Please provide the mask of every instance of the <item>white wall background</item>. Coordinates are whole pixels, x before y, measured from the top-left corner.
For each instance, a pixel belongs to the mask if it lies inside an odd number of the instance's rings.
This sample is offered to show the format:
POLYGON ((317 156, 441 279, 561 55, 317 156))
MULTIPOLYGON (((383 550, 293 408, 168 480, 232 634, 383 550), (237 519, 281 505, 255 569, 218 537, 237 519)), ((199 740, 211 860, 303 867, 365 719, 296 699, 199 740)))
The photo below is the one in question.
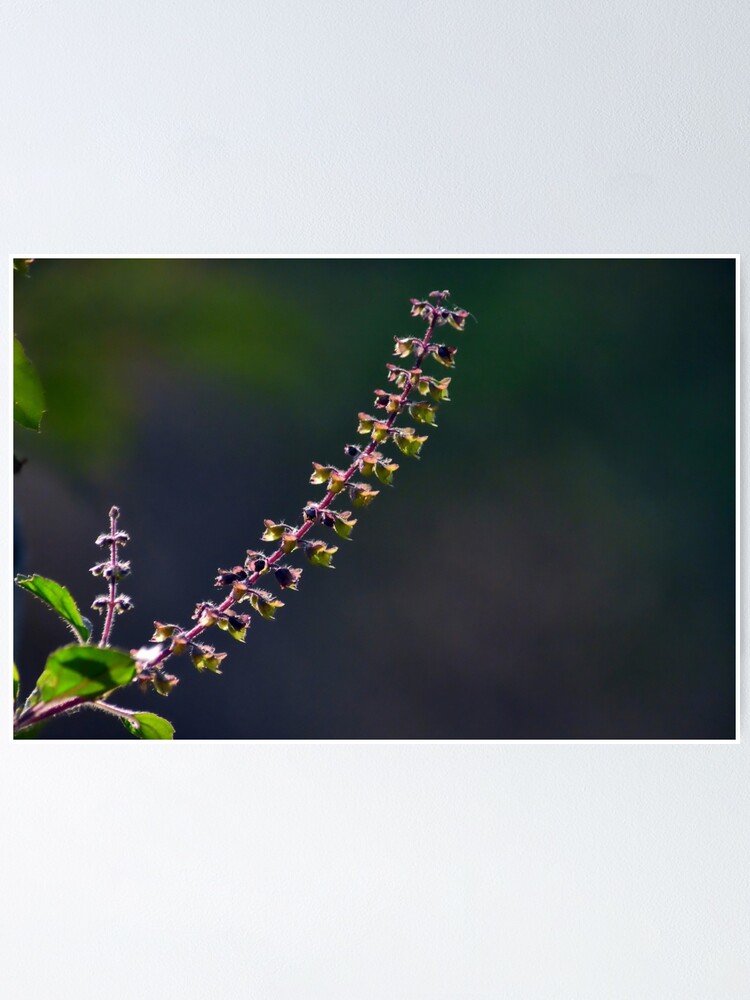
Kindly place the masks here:
MULTIPOLYGON (((0 966, 7 995, 22 997, 247 997, 277 1000, 386 998, 544 1000, 739 1000, 748 996, 748 852, 750 756, 746 746, 88 744, 10 743, 2 745, 2 845, 0 966)), ((0 13, 1 128, 0 207, 2 253, 342 253, 747 252, 750 202, 748 141, 750 9, 744 0, 425 2, 133 2, 56 1, 4 4, 0 13)), ((2 531, 3 556, 9 566, 9 531, 2 531)), ((6 483, 4 525, 9 525, 10 486, 6 483)), ((11 468, 6 434, 1 467, 11 468)))

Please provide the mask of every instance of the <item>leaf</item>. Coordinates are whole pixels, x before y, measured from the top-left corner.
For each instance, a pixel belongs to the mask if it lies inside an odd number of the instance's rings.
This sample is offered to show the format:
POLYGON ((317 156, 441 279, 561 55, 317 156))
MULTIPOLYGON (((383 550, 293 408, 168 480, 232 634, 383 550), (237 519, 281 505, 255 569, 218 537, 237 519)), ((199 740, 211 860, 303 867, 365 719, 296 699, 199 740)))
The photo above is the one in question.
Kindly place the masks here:
POLYGON ((136 665, 129 653, 115 648, 101 648, 93 646, 69 645, 56 650, 48 657, 45 667, 36 684, 42 703, 62 698, 76 698, 95 699, 112 690, 129 683, 135 675, 136 665))
POLYGON ((38 431, 42 415, 45 410, 45 403, 43 389, 40 380, 34 367, 27 357, 19 341, 14 337, 14 419, 24 427, 38 431))
POLYGON ((39 723, 39 724, 28 726, 14 732, 14 739, 18 740, 21 739, 33 739, 37 737, 44 723, 39 723))
POLYGON ((15 702, 18 696, 20 685, 20 678, 17 666, 14 661, 13 668, 13 701, 15 702))
POLYGON ((141 739, 173 739, 174 733, 174 728, 169 721, 155 714, 147 712, 140 712, 128 717, 120 717, 125 728, 134 736, 141 739))
POLYGON ((81 642, 86 642, 90 638, 91 632, 90 624, 85 621, 78 608, 75 601, 67 588, 50 579, 35 574, 30 576, 20 574, 16 578, 16 582, 20 587, 46 603, 51 608, 58 613, 74 632, 81 642))

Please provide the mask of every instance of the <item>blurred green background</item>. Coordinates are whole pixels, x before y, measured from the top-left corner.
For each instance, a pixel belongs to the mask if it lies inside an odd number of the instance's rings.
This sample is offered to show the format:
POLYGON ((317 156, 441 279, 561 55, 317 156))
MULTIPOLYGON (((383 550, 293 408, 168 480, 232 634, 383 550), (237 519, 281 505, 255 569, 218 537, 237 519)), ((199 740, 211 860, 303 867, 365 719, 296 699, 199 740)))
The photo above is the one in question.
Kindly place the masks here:
MULTIPOLYGON (((402 457, 395 484, 362 513, 351 543, 340 543, 336 572, 310 568, 273 623, 255 620, 244 647, 214 630, 209 639, 229 652, 222 677, 198 674, 186 659, 172 660, 183 681, 168 699, 131 692, 119 701, 166 715, 182 738, 308 738, 703 739, 735 736, 735 262, 723 259, 36 260, 28 278, 15 275, 15 331, 41 375, 49 403, 40 434, 16 430, 16 453, 29 460, 15 480, 23 569, 54 577, 87 606, 99 590, 88 572, 110 504, 119 504, 135 572, 127 584, 137 609, 117 622, 114 643, 129 648, 148 641, 153 619, 187 624, 196 601, 214 597, 213 576, 256 545, 265 517, 297 523, 299 509, 321 491, 307 483, 312 461, 343 464, 342 445, 356 439, 356 412, 372 410, 372 389, 383 386, 394 336, 415 335, 422 325, 409 317, 409 298, 443 287, 476 317, 464 334, 445 334, 459 349, 450 395, 418 463, 402 457)), ((21 593, 17 656, 26 692, 52 647, 69 638, 52 614, 21 593)), ((129 738, 115 720, 84 712, 46 727, 44 738, 129 738)))

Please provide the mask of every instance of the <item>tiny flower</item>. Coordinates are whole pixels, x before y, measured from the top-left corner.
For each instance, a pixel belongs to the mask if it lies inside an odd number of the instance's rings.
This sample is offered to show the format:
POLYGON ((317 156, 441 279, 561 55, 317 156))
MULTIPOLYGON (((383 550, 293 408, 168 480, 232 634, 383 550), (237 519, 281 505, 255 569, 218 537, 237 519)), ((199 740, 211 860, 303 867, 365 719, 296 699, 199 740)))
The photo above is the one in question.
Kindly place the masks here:
POLYGON ((158 668, 152 679, 154 689, 161 695, 168 696, 179 682, 179 678, 158 668))
POLYGON ((357 445, 351 444, 347 444, 344 449, 344 453, 347 457, 351 458, 355 458, 361 453, 361 449, 357 445))
POLYGON ((274 568, 274 575, 279 585, 283 589, 291 589, 296 590, 299 579, 302 573, 301 569, 296 568, 289 566, 279 566, 274 568))
POLYGON ((128 611, 133 610, 134 606, 132 599, 127 595, 122 594, 117 596, 114 603, 117 613, 121 614, 128 611))
POLYGON ((387 421, 375 421, 373 427, 371 437, 374 442, 379 443, 387 439, 391 431, 387 421))
POLYGON ((327 485, 327 491, 335 495, 340 492, 344 486, 346 481, 346 474, 339 470, 334 470, 329 479, 327 485))
POLYGON ((264 522, 265 526, 265 531, 261 537, 261 541, 270 542, 278 541, 285 532, 289 532, 293 530, 290 526, 283 523, 275 523, 267 518, 264 522))
POLYGON ((106 564, 102 572, 102 576, 106 579, 111 580, 119 580, 129 575, 131 566, 130 561, 116 561, 118 562, 106 564))
POLYGON ((406 456, 418 458, 422 446, 427 439, 425 435, 421 437, 415 434, 414 428, 408 427, 398 428, 397 433, 393 436, 398 447, 406 456))
POLYGON ((283 602, 277 599, 273 598, 271 594, 265 590, 255 589, 245 596, 244 600, 249 600, 253 608, 264 618, 270 620, 274 618, 277 609, 284 606, 283 602))
POLYGON ((442 344, 434 344, 429 347, 430 352, 437 361, 447 367, 453 367, 455 363, 454 358, 458 348, 442 344))
POLYGON ((171 643, 170 650, 173 655, 182 655, 188 647, 189 643, 182 633, 181 633, 174 636, 171 643))
POLYGON ((469 315, 470 315, 468 311, 461 309, 456 309, 448 314, 448 320, 449 324, 459 331, 463 331, 465 328, 465 322, 469 315))
POLYGON ((218 627, 227 632, 238 641, 244 642, 247 629, 250 623, 250 616, 246 614, 240 615, 226 613, 218 619, 218 627))
POLYGON ((95 598, 90 607, 100 613, 103 613, 107 607, 109 602, 108 596, 104 595, 100 595, 95 598))
POLYGON ((304 548, 305 554, 310 564, 330 568, 334 568, 331 561, 332 557, 338 550, 336 546, 329 547, 322 541, 313 541, 305 544, 304 548))
POLYGON ((125 545, 130 539, 130 535, 125 531, 119 530, 114 533, 110 533, 100 534, 95 541, 96 546, 112 545, 114 543, 121 545, 125 545))
POLYGON ((395 337, 395 343, 394 354, 399 357, 409 357, 410 354, 416 354, 422 343, 418 338, 411 337, 401 338, 395 337))
POLYGON ((314 462, 312 462, 314 470, 310 477, 310 482, 314 485, 319 485, 325 483, 333 470, 331 466, 327 466, 314 462))
POLYGON ((360 471, 364 476, 369 477, 372 473, 377 462, 383 458, 383 455, 377 450, 363 456, 360 465, 360 471))
POLYGON ((247 577, 246 569, 240 566, 236 566, 231 570, 220 570, 215 582, 215 587, 226 586, 239 581, 244 581, 247 577))
POLYGON ((392 364, 387 364, 388 374, 389 381, 394 382, 399 389, 403 389, 407 379, 410 375, 412 376, 421 374, 421 370, 417 368, 409 371, 392 364))
POLYGON ((384 409, 390 414, 395 412, 399 409, 401 401, 400 395, 389 393, 379 388, 375 393, 375 401, 374 405, 379 408, 384 409))
POLYGON ((214 625, 218 620, 218 614, 215 608, 209 605, 199 606, 200 612, 199 614, 192 616, 198 618, 199 625, 203 628, 208 628, 214 625))
POLYGON ((170 638, 179 630, 179 626, 171 624, 167 624, 156 621, 154 623, 155 631, 151 638, 151 642, 163 642, 170 638))
POLYGON ((448 387, 451 381, 450 376, 440 380, 427 376, 422 376, 419 380, 418 385, 418 389, 421 395, 425 396, 429 395, 433 399, 438 402, 449 401, 448 391, 448 387))
POLYGON ((349 539, 353 528, 358 522, 350 517, 351 511, 333 512, 334 522, 332 526, 337 535, 344 539, 349 539))
POLYGON ((348 487, 352 500, 355 507, 361 507, 368 506, 380 491, 370 489, 372 488, 366 483, 350 483, 348 487))
POLYGON ((253 573, 262 573, 266 571, 268 567, 268 561, 265 555, 260 552, 252 550, 247 550, 247 557, 245 563, 245 567, 253 573))
POLYGON ((281 548, 285 554, 289 554, 295 550, 298 544, 296 534, 293 532, 287 532, 282 535, 281 542, 281 548))
POLYGON ((420 401, 409 406, 409 412, 412 417, 419 422, 430 425, 437 426, 435 418, 435 414, 437 409, 437 405, 420 401))
POLYGON ((393 474, 400 466, 396 463, 384 461, 378 461, 375 467, 375 474, 380 481, 385 485, 393 485, 393 474))
POLYGON ((213 646, 194 643, 192 646, 191 659, 196 668, 201 671, 206 670, 219 674, 221 673, 220 667, 222 660, 226 657, 227 653, 217 653, 213 646))
POLYGON ((309 503, 304 509, 303 514, 305 521, 315 521, 318 516, 318 507, 313 503, 309 503))

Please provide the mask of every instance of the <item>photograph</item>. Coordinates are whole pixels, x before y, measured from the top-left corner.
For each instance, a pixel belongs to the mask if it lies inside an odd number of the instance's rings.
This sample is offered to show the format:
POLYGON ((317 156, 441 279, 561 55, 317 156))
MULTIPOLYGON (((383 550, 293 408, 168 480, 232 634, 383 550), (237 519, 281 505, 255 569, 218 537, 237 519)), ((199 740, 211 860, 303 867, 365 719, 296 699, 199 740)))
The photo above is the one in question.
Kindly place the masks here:
POLYGON ((14 393, 14 739, 62 740, 401 741, 732 741, 737 738, 736 589, 736 358, 738 258, 727 256, 328 257, 38 257, 13 259, 14 393))

